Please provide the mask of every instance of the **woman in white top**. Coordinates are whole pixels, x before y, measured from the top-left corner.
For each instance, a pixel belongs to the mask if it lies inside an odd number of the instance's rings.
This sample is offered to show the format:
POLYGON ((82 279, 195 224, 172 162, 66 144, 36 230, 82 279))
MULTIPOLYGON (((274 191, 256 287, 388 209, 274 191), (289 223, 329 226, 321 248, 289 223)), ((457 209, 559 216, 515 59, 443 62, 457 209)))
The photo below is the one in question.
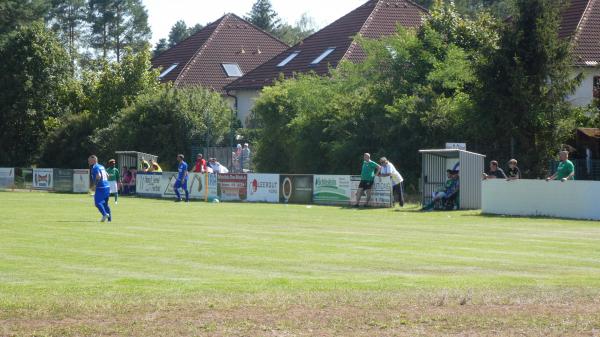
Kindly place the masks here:
POLYGON ((388 161, 386 157, 382 157, 380 160, 381 169, 379 175, 379 176, 384 177, 390 176, 392 180, 393 187, 393 191, 395 198, 397 198, 401 207, 405 206, 404 205, 403 190, 403 178, 392 163, 388 161))

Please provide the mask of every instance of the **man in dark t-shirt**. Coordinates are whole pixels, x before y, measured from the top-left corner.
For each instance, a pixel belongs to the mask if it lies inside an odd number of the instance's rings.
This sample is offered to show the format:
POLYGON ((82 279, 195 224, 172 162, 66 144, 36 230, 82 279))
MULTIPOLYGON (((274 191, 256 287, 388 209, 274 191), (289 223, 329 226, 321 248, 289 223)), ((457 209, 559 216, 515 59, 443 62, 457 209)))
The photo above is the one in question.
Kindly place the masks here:
POLYGON ((488 171, 483 174, 483 179, 507 179, 506 175, 502 169, 498 167, 498 162, 494 160, 490 162, 490 167, 488 171))

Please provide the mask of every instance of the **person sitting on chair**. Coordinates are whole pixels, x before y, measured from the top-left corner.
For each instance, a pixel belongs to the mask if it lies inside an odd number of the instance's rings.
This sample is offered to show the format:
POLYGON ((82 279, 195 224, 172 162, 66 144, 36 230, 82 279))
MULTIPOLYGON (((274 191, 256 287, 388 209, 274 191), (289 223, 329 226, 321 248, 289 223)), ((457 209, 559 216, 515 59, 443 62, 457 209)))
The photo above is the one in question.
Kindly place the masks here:
POLYGON ((445 208, 446 201, 454 200, 456 197, 459 190, 459 180, 458 171, 449 169, 447 172, 447 180, 443 188, 437 191, 432 193, 432 201, 427 205, 423 207, 423 210, 434 210, 435 206, 438 201, 442 201, 445 208))

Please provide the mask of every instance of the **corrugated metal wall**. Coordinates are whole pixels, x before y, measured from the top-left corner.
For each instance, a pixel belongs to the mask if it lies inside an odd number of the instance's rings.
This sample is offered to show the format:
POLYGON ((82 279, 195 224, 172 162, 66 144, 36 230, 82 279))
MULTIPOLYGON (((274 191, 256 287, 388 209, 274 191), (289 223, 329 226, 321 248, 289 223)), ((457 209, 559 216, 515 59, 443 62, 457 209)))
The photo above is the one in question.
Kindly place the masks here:
POLYGON ((460 157, 460 205, 461 209, 481 209, 481 197, 482 175, 484 171, 484 162, 485 156, 473 153, 461 151, 459 155, 460 157))
POLYGON ((447 177, 446 172, 446 165, 447 161, 445 157, 435 155, 428 153, 423 153, 422 156, 422 202, 424 206, 430 203, 432 199, 432 193, 444 186, 447 177))

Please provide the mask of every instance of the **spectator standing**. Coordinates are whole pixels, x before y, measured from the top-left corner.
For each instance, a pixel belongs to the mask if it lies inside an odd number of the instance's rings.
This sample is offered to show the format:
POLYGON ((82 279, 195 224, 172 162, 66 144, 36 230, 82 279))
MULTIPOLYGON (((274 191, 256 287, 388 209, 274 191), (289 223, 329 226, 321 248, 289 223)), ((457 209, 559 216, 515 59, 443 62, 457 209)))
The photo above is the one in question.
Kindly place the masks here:
POLYGON ((107 166, 106 171, 108 175, 108 179, 110 191, 110 194, 114 194, 114 198, 115 204, 118 204, 118 187, 121 182, 121 178, 120 173, 116 165, 116 159, 110 159, 107 166))
POLYGON ((384 177, 391 177, 392 182, 393 186, 393 193, 395 197, 398 201, 401 207, 405 206, 404 205, 403 190, 403 178, 401 174, 397 170, 393 164, 385 157, 381 157, 380 160, 381 169, 379 175, 379 176, 384 177))
POLYGON ((516 159, 510 159, 508 163, 508 170, 506 171, 507 179, 508 180, 516 180, 521 179, 521 173, 517 165, 518 163, 516 159))
POLYGON ((507 179, 507 177, 504 171, 498 166, 498 162, 496 160, 492 160, 490 163, 489 170, 485 173, 483 175, 483 179, 507 179))
POLYGON ((366 206, 368 206, 371 198, 374 181, 376 175, 379 174, 381 167, 376 163, 370 159, 370 154, 366 152, 363 156, 363 161, 361 171, 361 181, 360 181, 356 196, 356 202, 355 207, 359 207, 362 194, 366 191, 367 198, 366 201, 366 206))
POLYGON ((570 180, 574 180, 575 172, 575 168, 573 163, 569 159, 569 151, 561 151, 559 154, 560 163, 559 164, 556 173, 546 179, 547 181, 554 180, 559 180, 563 182, 570 180))
POLYGON ((240 164, 243 172, 250 169, 251 151, 249 148, 249 144, 245 143, 242 150, 241 155, 240 164))
POLYGON ((197 154, 196 161, 195 163, 193 172, 196 173, 202 173, 206 172, 207 165, 206 161, 203 157, 203 154, 197 154))

